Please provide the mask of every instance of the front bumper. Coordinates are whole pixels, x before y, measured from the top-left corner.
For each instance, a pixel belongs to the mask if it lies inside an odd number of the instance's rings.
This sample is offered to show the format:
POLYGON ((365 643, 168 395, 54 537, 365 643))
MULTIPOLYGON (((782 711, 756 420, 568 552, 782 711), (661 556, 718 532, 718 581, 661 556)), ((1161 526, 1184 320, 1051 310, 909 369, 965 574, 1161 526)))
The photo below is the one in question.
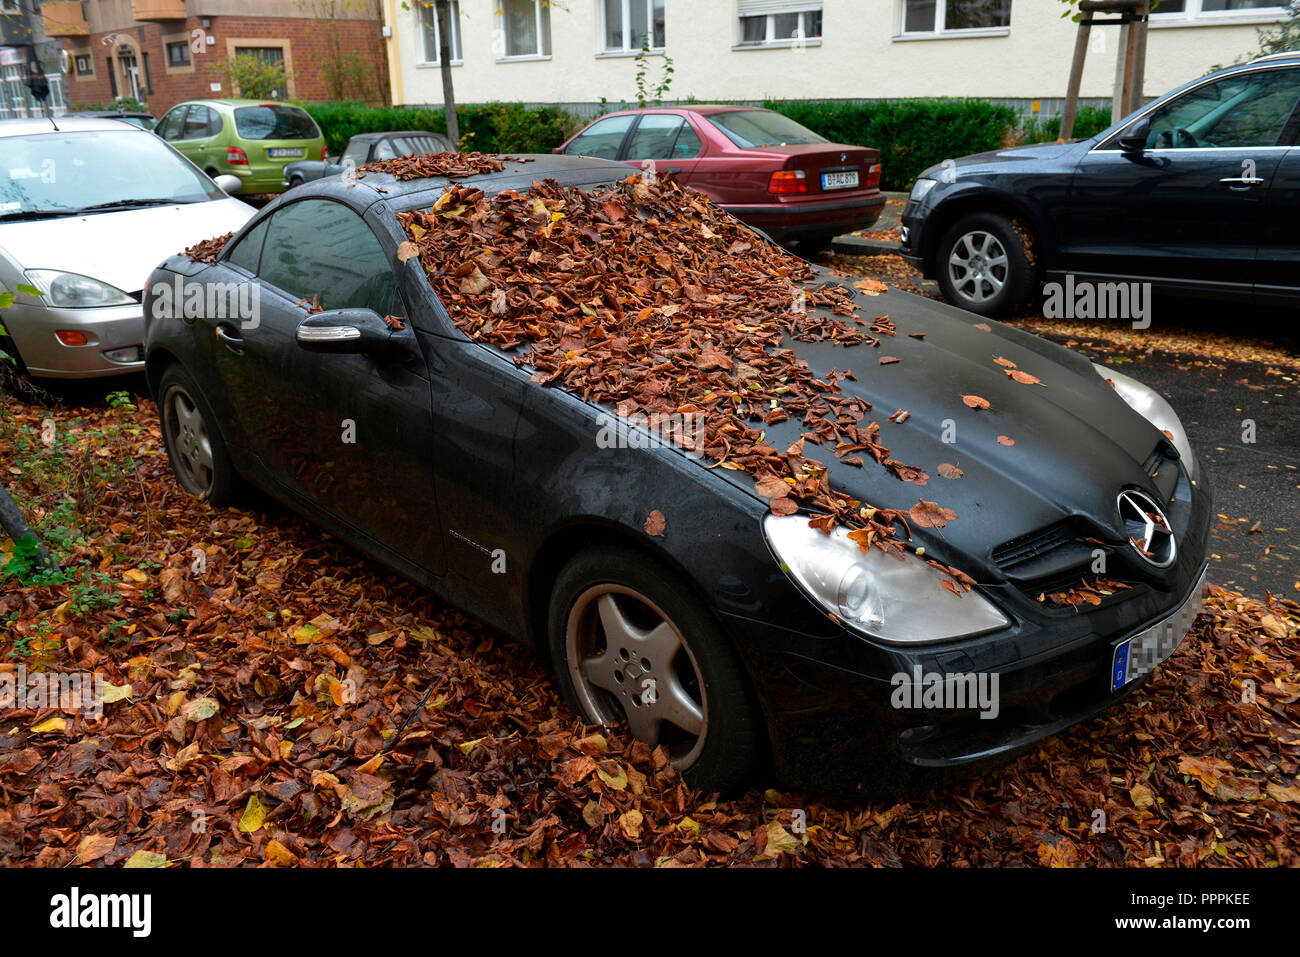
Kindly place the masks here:
POLYGON ((870 228, 877 220, 885 205, 885 196, 878 191, 864 196, 827 200, 823 198, 756 205, 727 205, 722 207, 743 222, 761 229, 776 241, 782 243, 794 241, 828 239, 846 233, 870 228))
POLYGON ((1014 621, 1001 632, 926 646, 907 647, 874 642, 846 629, 821 637, 738 616, 719 614, 743 657, 764 708, 776 776, 787 786, 879 795, 919 792, 1003 763, 1040 740, 1083 721, 1127 697, 1147 681, 1143 676, 1112 692, 1111 679, 1115 648, 1127 639, 1174 615, 1202 585, 1212 503, 1209 487, 1202 485, 1185 519, 1177 568, 1165 587, 1146 584, 1134 589, 1133 597, 1114 600, 1088 611, 1048 610, 1011 583, 982 588, 1014 621), (994 692, 989 702, 967 697, 967 707, 950 707, 951 700, 923 704, 899 690, 899 677, 938 676, 961 683, 970 675, 994 692))
POLYGON ((62 378, 85 378, 133 373, 144 369, 143 339, 144 335, 143 306, 137 303, 106 307, 69 309, 17 302, 4 312, 2 320, 30 374, 37 377, 62 378), (66 346, 54 334, 59 330, 75 330, 85 334, 87 341, 86 345, 66 346))

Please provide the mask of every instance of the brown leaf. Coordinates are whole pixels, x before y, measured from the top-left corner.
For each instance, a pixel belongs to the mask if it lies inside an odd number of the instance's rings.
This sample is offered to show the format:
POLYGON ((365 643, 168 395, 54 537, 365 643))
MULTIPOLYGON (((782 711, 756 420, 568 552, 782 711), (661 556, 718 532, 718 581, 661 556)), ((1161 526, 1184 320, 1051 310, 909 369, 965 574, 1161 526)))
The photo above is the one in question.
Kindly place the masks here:
POLYGON ((650 512, 645 521, 644 526, 644 531, 649 535, 655 537, 662 537, 666 527, 666 518, 660 510, 656 509, 650 512))
POLYGON ((1014 440, 1004 435, 999 435, 997 438, 997 442, 1002 445, 1010 447, 1016 444, 1014 440))
POLYGON ((990 408, 990 404, 988 400, 976 395, 963 395, 961 400, 969 407, 975 409, 986 409, 990 408))
POLYGON ((937 471, 940 476, 947 479, 961 479, 965 472, 957 466, 945 463, 939 465, 937 471))
POLYGON ((951 510, 943 507, 934 502, 921 499, 916 505, 912 506, 908 513, 914 524, 920 527, 932 527, 941 528, 945 526, 947 522, 957 519, 957 514, 951 510))

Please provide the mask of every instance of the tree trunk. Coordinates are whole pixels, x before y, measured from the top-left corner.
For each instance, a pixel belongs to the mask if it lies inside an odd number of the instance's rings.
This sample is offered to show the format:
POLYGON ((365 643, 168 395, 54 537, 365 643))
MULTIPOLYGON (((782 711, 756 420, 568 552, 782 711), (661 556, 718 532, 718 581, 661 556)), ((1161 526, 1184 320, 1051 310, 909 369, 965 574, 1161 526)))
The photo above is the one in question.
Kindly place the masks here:
POLYGON ((37 559, 43 569, 52 572, 61 570, 59 565, 43 546, 29 527, 24 516, 3 485, 0 485, 0 526, 17 547, 24 538, 30 537, 34 545, 37 559))
POLYGON ((434 0, 439 37, 439 59, 444 101, 445 115, 448 137, 454 146, 459 147, 459 126, 452 78, 451 55, 451 29, 449 0, 434 0))

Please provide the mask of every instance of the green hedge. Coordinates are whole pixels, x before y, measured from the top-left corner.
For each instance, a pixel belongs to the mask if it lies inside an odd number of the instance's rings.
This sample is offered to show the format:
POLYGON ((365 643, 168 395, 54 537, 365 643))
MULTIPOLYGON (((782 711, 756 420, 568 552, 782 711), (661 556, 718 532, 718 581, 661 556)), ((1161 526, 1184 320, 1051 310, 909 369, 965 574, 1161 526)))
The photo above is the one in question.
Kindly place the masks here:
MULTIPOLYGON (((490 103, 482 105, 466 105, 458 109, 462 149, 489 152, 541 153, 549 151, 563 142, 583 125, 577 117, 555 108, 530 108, 518 103, 490 103)), ((439 108, 373 106, 355 101, 303 104, 323 131, 330 153, 337 156, 342 152, 351 136, 360 133, 407 129, 419 129, 446 133, 445 112, 439 108)))
MULTIPOLYGON (((1055 140, 1059 133, 1060 119, 1021 118, 1011 107, 977 99, 909 99, 861 103, 768 100, 763 106, 782 113, 832 141, 878 148, 882 154, 883 184, 885 189, 907 190, 924 169, 948 159, 1019 144, 1055 140)), ((487 152, 544 153, 561 144, 584 124, 576 116, 555 108, 529 108, 517 102, 461 106, 459 112, 462 148, 487 152)), ((324 132, 330 153, 339 156, 351 136, 357 133, 416 128, 446 133, 444 110, 440 108, 370 106, 362 102, 304 104, 324 132)), ((1074 137, 1090 137, 1110 125, 1109 109, 1084 108, 1077 115, 1074 137)))

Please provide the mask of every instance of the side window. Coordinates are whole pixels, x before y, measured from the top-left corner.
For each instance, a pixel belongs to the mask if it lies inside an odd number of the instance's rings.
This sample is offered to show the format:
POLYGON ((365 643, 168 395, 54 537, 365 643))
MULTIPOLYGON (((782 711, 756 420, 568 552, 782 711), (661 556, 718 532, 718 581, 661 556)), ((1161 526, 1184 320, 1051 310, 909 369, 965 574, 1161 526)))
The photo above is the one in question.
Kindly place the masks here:
POLYGON ((644 114, 630 141, 626 158, 630 160, 653 159, 671 159, 675 157, 691 156, 699 150, 684 153, 676 152, 676 144, 684 129, 689 129, 682 117, 670 114, 644 114))
POLYGON ((384 316, 401 307, 396 291, 396 279, 386 254, 368 225, 352 209, 328 200, 305 200, 286 206, 270 216, 258 272, 260 278, 295 298, 317 303, 323 309, 367 307, 384 316))
POLYGON ((1147 146, 1151 149, 1220 148, 1243 148, 1286 145, 1283 135, 1300 96, 1300 70, 1274 69, 1230 76, 1194 89, 1153 112, 1147 146))
POLYGON ((390 140, 386 139, 381 141, 375 146, 374 157, 377 160, 386 160, 395 158, 397 154, 394 148, 394 142, 390 140))
POLYGON ((599 120, 574 139, 564 151, 571 155, 583 155, 600 158, 617 159, 624 136, 635 119, 635 115, 625 115, 599 120))
POLYGON ((343 154, 343 160, 351 158, 356 166, 364 165, 368 160, 369 141, 354 140, 349 142, 343 154))
POLYGON ((257 275, 261 253, 268 226, 269 219, 264 219, 237 242, 225 259, 230 263, 240 267, 252 274, 257 275))
POLYGON ((694 129, 688 123, 684 123, 673 148, 673 158, 683 159, 697 157, 702 150, 703 145, 701 139, 694 129))
POLYGON ((219 112, 209 107, 205 107, 207 114, 207 136, 214 136, 220 133, 224 127, 224 122, 219 112))
POLYGON ((201 106, 191 106, 184 123, 179 138, 183 140, 190 140, 203 138, 209 135, 208 131, 209 125, 207 114, 208 108, 201 106))
POLYGON ((188 107, 183 105, 172 109, 159 123, 156 129, 157 134, 166 140, 174 140, 178 138, 184 117, 188 107))

